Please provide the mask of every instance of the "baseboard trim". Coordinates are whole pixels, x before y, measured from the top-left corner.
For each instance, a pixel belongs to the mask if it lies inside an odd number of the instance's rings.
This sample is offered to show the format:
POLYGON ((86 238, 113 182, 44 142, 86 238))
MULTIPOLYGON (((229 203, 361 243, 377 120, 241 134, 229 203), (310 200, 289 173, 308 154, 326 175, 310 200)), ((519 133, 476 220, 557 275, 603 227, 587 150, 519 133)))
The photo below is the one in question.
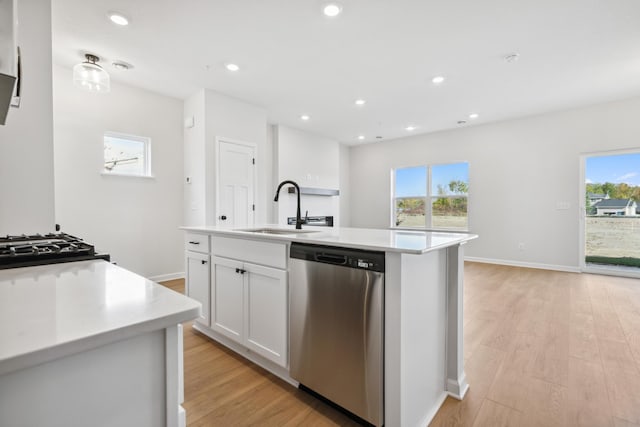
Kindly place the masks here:
POLYGON ((448 395, 448 392, 443 392, 436 402, 435 406, 432 406, 422 419, 417 425, 422 426, 428 426, 433 420, 437 414, 446 399, 448 395))
POLYGON ((526 262, 505 260, 484 258, 478 257, 470 257, 466 256, 465 261, 493 264, 518 267, 519 267, 548 270, 577 273, 581 273, 581 269, 577 267, 558 265, 526 262))
POLYGON ((154 276, 148 277, 149 280, 156 282, 160 282, 172 280, 185 278, 185 273, 183 272, 175 272, 177 273, 172 273, 154 276))

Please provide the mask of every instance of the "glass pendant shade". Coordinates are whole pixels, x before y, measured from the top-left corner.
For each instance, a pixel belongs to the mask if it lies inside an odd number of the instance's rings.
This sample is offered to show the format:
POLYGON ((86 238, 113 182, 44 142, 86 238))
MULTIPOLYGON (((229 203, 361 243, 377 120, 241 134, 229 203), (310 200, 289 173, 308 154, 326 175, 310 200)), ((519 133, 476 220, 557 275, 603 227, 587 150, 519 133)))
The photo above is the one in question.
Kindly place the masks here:
POLYGON ((110 78, 108 73, 100 66, 96 63, 100 59, 94 55, 86 54, 86 61, 74 66, 73 71, 73 78, 74 84, 84 90, 92 92, 105 93, 110 92, 110 78))

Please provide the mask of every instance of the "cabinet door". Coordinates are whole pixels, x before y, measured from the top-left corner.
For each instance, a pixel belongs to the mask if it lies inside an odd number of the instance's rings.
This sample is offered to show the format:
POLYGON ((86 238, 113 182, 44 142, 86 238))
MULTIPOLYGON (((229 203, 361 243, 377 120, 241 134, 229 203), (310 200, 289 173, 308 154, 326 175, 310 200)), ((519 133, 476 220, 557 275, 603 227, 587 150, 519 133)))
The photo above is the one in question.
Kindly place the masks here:
POLYGON ((209 326, 210 316, 209 303, 210 305, 210 278, 209 255, 187 251, 186 254, 186 294, 190 297, 196 300, 202 304, 202 312, 200 317, 195 320, 209 326))
POLYGON ((220 257, 212 256, 212 271, 211 275, 212 279, 211 288, 211 328, 220 333, 242 344, 243 322, 244 315, 243 310, 243 279, 245 275, 242 262, 220 257))
POLYGON ((246 313, 244 329, 244 346, 286 368, 288 362, 287 355, 288 330, 287 277, 287 271, 245 263, 244 267, 248 274, 245 274, 245 307, 246 313))

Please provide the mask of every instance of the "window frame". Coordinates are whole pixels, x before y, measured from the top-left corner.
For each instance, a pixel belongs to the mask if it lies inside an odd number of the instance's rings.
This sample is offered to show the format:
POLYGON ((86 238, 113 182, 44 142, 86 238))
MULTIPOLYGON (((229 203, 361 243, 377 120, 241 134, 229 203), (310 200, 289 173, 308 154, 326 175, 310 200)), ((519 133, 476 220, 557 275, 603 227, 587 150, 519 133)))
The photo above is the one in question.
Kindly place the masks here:
POLYGON ((106 176, 114 176, 140 178, 155 178, 152 173, 151 144, 151 139, 152 138, 118 132, 110 131, 105 131, 102 140, 102 147, 103 151, 102 158, 102 168, 101 175, 106 176), (106 138, 115 138, 143 143, 144 149, 144 158, 143 171, 141 174, 137 173, 133 173, 113 172, 106 169, 105 165, 107 161, 104 154, 104 147, 106 142, 106 138))
MULTIPOLYGON (((425 164, 396 167, 391 169, 391 198, 390 203, 391 207, 390 214, 391 229, 424 230, 462 232, 469 232, 469 219, 470 205, 469 201, 470 191, 468 187, 466 194, 437 195, 432 193, 432 167, 460 164, 467 164, 467 173, 469 169, 469 161, 456 161, 452 162, 425 164), (467 219, 465 228, 455 228, 433 227, 433 202, 439 198, 448 198, 452 199, 459 198, 465 198, 467 201, 467 219), (426 167, 426 196, 410 196, 396 197, 396 174, 398 170, 403 169, 417 168, 420 167, 426 167), (404 199, 423 199, 425 206, 425 222, 423 226, 401 226, 397 225, 396 206, 397 201, 404 199)), ((469 187, 469 181, 466 185, 469 187)))

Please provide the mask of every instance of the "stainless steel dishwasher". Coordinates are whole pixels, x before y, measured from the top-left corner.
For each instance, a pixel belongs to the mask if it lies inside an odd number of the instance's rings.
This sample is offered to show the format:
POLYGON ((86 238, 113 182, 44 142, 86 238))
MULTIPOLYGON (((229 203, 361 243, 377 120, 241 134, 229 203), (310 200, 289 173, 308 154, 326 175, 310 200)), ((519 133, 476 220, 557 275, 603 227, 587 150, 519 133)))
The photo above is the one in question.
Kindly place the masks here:
POLYGON ((385 253, 335 247, 301 244, 293 242, 290 251, 289 301, 290 319, 290 376, 298 381, 302 386, 333 402, 368 422, 378 426, 384 423, 383 401, 384 287, 385 253))

